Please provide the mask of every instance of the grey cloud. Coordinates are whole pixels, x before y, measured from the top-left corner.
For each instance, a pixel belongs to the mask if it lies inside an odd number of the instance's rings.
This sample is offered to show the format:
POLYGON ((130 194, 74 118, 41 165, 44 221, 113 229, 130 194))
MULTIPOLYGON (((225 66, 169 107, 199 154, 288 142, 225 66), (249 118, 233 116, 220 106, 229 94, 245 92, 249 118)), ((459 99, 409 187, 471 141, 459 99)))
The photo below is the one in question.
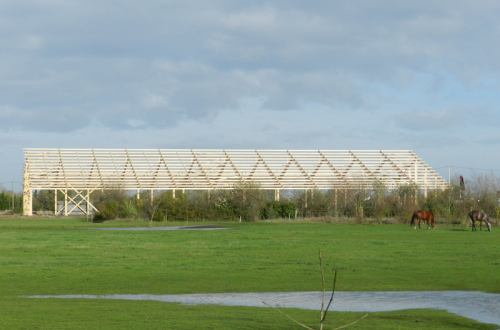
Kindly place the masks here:
POLYGON ((447 128, 466 125, 470 116, 464 109, 441 109, 436 111, 431 111, 417 110, 404 113, 395 118, 395 123, 402 128, 418 131, 440 131, 447 128))
POLYGON ((463 129, 465 133, 471 134, 479 131, 483 128, 494 126, 500 121, 500 115, 495 111, 485 107, 473 108, 467 108, 461 107, 459 108, 443 108, 436 110, 414 110, 405 112, 392 118, 391 121, 399 127, 410 130, 423 132, 430 131, 451 131, 455 129, 463 129))
MULTIPOLYGON (((312 104, 348 111, 383 109, 387 100, 396 98, 400 89, 416 87, 420 76, 425 75, 435 84, 432 90, 418 93, 438 93, 447 86, 445 77, 456 77, 464 84, 474 84, 486 74, 497 79, 500 73, 500 45, 492 41, 500 38, 500 26, 497 18, 500 2, 484 0, 481 5, 467 1, 421 1, 417 2, 371 1, 320 1, 307 4, 301 1, 273 2, 266 1, 236 2, 223 0, 193 1, 170 1, 150 0, 145 2, 123 1, 8 1, 0 3, 0 42, 4 45, 0 57, 0 107, 17 109, 3 116, 0 127, 59 132, 70 131, 96 125, 118 130, 126 129, 174 127, 184 120, 208 120, 224 109, 240 110, 244 98, 263 98, 262 107, 280 110, 305 110, 312 104)), ((404 114, 394 119, 397 124, 407 128, 413 117, 418 121, 432 120, 437 126, 454 127, 461 124, 445 111, 436 113, 418 112, 404 114)))
POLYGON ((480 134, 481 138, 475 140, 474 143, 486 145, 491 146, 500 146, 500 138, 499 138, 496 136, 484 137, 484 135, 488 135, 488 132, 484 132, 486 133, 480 134))

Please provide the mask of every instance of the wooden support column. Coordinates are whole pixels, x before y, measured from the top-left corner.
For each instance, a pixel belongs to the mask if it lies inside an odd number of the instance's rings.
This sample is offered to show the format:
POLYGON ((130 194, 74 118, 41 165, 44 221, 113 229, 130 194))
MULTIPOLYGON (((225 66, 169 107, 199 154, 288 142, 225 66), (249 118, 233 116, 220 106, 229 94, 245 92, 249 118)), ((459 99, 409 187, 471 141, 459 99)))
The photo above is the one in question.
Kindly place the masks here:
POLYGON ((58 191, 56 188, 54 191, 54 215, 57 215, 58 212, 56 211, 58 211, 57 206, 57 195, 58 191))
MULTIPOLYGON (((414 177, 415 185, 419 186, 418 185, 418 172, 417 165, 418 167, 417 160, 415 160, 414 177)), ((414 204, 417 205, 418 201, 418 190, 419 189, 415 190, 414 200, 414 204)))
POLYGON ((275 189, 275 201, 279 201, 280 197, 280 194, 279 189, 275 189))
POLYGON ((87 188, 86 201, 86 213, 87 217, 89 215, 90 207, 90 197, 89 199, 90 194, 88 189, 87 188))
MULTIPOLYGON (((24 172, 23 189, 23 215, 30 216, 32 216, 32 190, 30 184, 29 167, 26 163, 24 172)), ((13 197, 13 201, 15 196, 14 189, 12 191, 13 197)), ((14 205, 13 203, 13 207, 14 209, 14 205)))
MULTIPOLYGON (((32 190, 33 189, 29 188, 25 190, 23 190, 23 215, 31 216, 33 214, 32 211, 32 198, 33 200, 32 194, 32 190)), ((13 194, 14 196, 14 191, 13 194)))
POLYGON ((424 198, 427 198, 427 187, 428 189, 427 184, 427 166, 424 171, 424 198))
POLYGON ((434 180, 434 197, 438 196, 437 195, 437 184, 438 178, 437 180, 437 175, 435 175, 434 180))
POLYGON ((64 215, 67 216, 68 214, 67 210, 68 202, 68 194, 67 187, 64 192, 65 193, 64 208, 64 215))
POLYGON ((138 201, 140 198, 140 191, 138 188, 137 190, 136 197, 138 201))
POLYGON ((307 199, 308 191, 309 190, 305 189, 305 208, 307 208, 307 199))
POLYGON ((174 188, 172 191, 172 195, 175 200, 176 197, 176 191, 174 188))
POLYGON ((335 207, 335 215, 336 217, 338 216, 337 199, 337 189, 334 189, 334 195, 335 205, 334 203, 335 207))

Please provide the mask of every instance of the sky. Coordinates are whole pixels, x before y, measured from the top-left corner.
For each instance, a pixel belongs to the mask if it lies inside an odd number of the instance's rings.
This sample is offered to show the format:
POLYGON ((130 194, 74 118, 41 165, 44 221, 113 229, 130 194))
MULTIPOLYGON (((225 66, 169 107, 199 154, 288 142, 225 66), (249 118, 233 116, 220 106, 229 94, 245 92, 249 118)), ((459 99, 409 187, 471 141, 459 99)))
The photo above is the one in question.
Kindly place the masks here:
POLYGON ((23 174, 23 148, 283 149, 344 150, 412 150, 447 180, 449 165, 451 175, 490 172, 500 175, 500 2, 496 0, 386 1, 382 0, 314 1, 142 0, 2 0, 0 6, 0 184, 10 189, 12 180, 20 191, 23 174))

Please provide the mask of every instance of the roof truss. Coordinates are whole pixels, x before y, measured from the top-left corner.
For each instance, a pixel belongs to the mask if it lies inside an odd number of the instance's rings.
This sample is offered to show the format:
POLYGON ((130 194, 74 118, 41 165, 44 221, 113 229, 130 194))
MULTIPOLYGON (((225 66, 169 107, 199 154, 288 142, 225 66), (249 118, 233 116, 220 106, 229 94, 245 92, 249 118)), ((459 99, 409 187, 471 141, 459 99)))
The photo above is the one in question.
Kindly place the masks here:
POLYGON ((441 177, 411 151, 407 150, 272 150, 150 149, 25 149, 25 189, 106 189, 117 188, 129 190, 155 189, 159 190, 182 189, 191 190, 232 189, 238 181, 257 181, 263 189, 345 189, 362 186, 371 187, 374 180, 380 180, 389 190, 405 184, 415 184, 424 189, 444 189, 448 185, 441 177))

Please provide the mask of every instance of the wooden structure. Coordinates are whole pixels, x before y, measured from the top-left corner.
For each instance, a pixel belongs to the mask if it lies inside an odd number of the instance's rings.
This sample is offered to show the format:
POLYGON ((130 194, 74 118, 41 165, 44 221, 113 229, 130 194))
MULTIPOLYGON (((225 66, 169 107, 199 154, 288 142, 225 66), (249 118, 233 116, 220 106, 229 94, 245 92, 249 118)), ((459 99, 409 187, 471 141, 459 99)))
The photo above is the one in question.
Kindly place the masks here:
POLYGON ((415 184, 426 193, 428 189, 443 189, 447 187, 447 183, 425 163, 410 150, 369 150, 365 151, 343 150, 221 150, 151 149, 25 149, 24 189, 24 215, 32 215, 32 190, 55 190, 55 212, 67 215, 77 208, 88 215, 91 209, 97 210, 88 198, 94 190, 119 189, 138 191, 151 190, 165 190, 181 190, 205 190, 232 189, 237 182, 251 181, 258 182, 261 189, 273 189, 278 199, 280 190, 301 189, 350 189, 362 187, 371 188, 374 181, 381 181, 388 190, 394 189, 401 185, 415 184), (63 193, 65 203, 63 209, 57 210, 57 192, 63 193), (77 198, 69 196, 68 191, 74 191, 77 198), (67 210, 69 204, 73 210, 67 210))

